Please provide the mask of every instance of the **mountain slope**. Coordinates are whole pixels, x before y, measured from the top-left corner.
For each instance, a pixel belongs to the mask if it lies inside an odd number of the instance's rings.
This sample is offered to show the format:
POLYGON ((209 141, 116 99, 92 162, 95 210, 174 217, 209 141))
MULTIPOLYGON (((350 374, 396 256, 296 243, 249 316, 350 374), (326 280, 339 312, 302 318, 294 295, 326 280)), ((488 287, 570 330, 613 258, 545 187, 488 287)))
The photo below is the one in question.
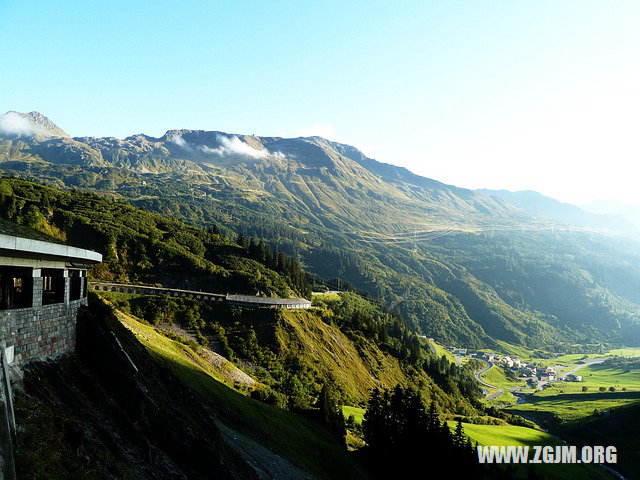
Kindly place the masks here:
POLYGON ((639 270, 637 247, 593 232, 593 227, 576 227, 529 214, 505 200, 423 178, 404 169, 370 160, 355 148, 316 137, 300 138, 258 137, 192 130, 173 130, 158 138, 138 134, 123 140, 104 138, 75 138, 65 144, 67 139, 0 141, 0 169, 10 174, 39 179, 57 186, 87 189, 123 199, 138 207, 179 218, 198 226, 218 225, 226 232, 240 232, 267 240, 301 261, 307 270, 334 283, 347 282, 398 310, 411 327, 449 343, 491 347, 494 339, 538 347, 585 341, 618 341, 639 337, 638 313, 639 303, 623 279, 636 278, 639 270), (575 293, 571 300, 584 302, 583 323, 576 322, 564 306, 563 288, 575 293), (544 281, 524 283, 526 278, 544 278, 547 265, 555 262, 564 273, 556 277, 551 290, 544 281), (576 262, 585 252, 594 259, 604 256, 594 248, 606 251, 602 262, 576 262), (552 244, 564 257, 546 250, 552 244), (626 264, 615 261, 622 254, 627 260, 626 264), (599 319, 600 324, 591 328, 591 319, 599 319), (479 275, 488 270, 495 275, 479 275), (473 271, 469 263, 479 264, 473 271))
POLYGON ((171 356, 164 350, 151 347, 159 333, 139 330, 117 317, 93 297, 90 311, 78 321, 78 355, 68 356, 57 361, 33 363, 25 374, 25 392, 17 398, 18 418, 21 427, 16 455, 19 478, 142 478, 149 479, 182 478, 364 478, 363 474, 344 449, 319 425, 299 415, 257 402, 217 382, 190 362, 187 354, 171 356))
POLYGON ((38 138, 55 137, 68 137, 68 135, 54 123, 45 116, 38 112, 21 113, 13 111, 9 111, 0 117, 0 134, 14 136, 33 136, 38 138))
POLYGON ((513 192, 506 190, 496 190, 480 189, 478 192, 504 200, 531 214, 541 216, 569 225, 577 225, 618 232, 636 239, 640 239, 640 229, 620 215, 613 215, 593 213, 577 206, 561 202, 533 191, 521 191, 513 192))

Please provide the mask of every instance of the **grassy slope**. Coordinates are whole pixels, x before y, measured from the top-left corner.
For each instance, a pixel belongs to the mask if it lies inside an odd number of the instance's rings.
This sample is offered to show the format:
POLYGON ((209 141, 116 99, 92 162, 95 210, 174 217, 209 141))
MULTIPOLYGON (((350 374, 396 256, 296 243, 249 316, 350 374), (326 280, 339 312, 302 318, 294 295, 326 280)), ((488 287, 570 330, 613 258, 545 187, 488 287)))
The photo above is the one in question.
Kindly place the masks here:
POLYGON ((364 415, 367 409, 357 407, 347 406, 343 406, 342 409, 344 417, 347 418, 353 414, 356 424, 361 424, 364 419, 364 415))
POLYGON ((509 409, 514 413, 521 414, 529 418, 533 418, 544 425, 556 427, 561 427, 563 422, 569 422, 588 418, 594 415, 594 410, 608 410, 640 402, 640 392, 604 392, 572 394, 568 393, 560 393, 556 390, 549 389, 544 395, 534 395, 527 400, 531 403, 519 404, 509 409))
POLYGON ((337 384, 344 389, 350 403, 362 406, 368 398, 370 390, 375 387, 384 388, 394 388, 398 383, 406 385, 410 383, 418 386, 427 402, 434 398, 436 402, 450 411, 468 411, 472 408, 460 398, 448 395, 423 371, 410 368, 403 365, 394 357, 384 352, 372 341, 362 336, 348 338, 337 326, 325 323, 313 309, 306 311, 282 311, 282 320, 276 334, 281 347, 281 354, 292 353, 315 365, 329 376, 334 378, 337 384))
POLYGON ((636 357, 640 356, 640 348, 633 348, 629 347, 631 348, 623 348, 613 349, 608 352, 608 354, 627 357, 636 357))
MULTIPOLYGON (((562 443, 559 439, 545 432, 531 428, 509 425, 485 425, 463 424, 466 435, 475 443, 482 445, 511 446, 558 445, 562 443)), ((540 464, 535 466, 537 473, 548 479, 568 480, 573 479, 607 479, 613 478, 602 469, 580 465, 561 465, 557 464, 549 465, 540 464)), ((527 478, 529 467, 520 465, 515 472, 516 478, 521 479, 527 478)), ((451 429, 455 429, 455 422, 448 422, 451 429)), ((531 452, 529 458, 533 457, 531 452)))
POLYGON ((640 403, 627 407, 621 408, 608 415, 590 418, 584 421, 576 422, 566 426, 563 433, 569 439, 586 444, 613 445, 618 448, 618 455, 619 467, 628 479, 640 479, 640 473, 636 467, 640 462, 640 438, 637 431, 640 414, 640 403))
MULTIPOLYGON (((367 398, 370 390, 375 386, 394 386, 405 381, 405 375, 398 361, 394 358, 381 352, 373 342, 364 342, 359 349, 336 327, 322 322, 313 311, 284 311, 277 338, 285 352, 292 352, 302 356, 323 370, 331 373, 353 401, 360 402, 367 398)), ((430 381, 425 375, 425 381, 430 381)))
POLYGON ((490 384, 507 390, 511 388, 525 385, 524 381, 513 380, 508 378, 501 367, 493 365, 490 369, 483 374, 482 377, 486 382, 490 384))
POLYGON ((446 347, 436 342, 432 342, 434 343, 429 343, 435 347, 436 353, 438 357, 442 357, 443 355, 448 359, 450 363, 456 363, 455 357, 452 352, 446 349, 446 347))
POLYGON ((182 380, 196 388, 208 397, 218 408, 217 412, 225 423, 247 435, 259 443, 290 460, 301 468, 310 472, 321 478, 346 478, 359 475, 357 469, 344 450, 318 425, 296 414, 267 405, 251 399, 219 382, 214 374, 200 362, 189 348, 178 342, 169 339, 151 327, 140 322, 132 316, 117 312, 118 318, 150 352, 155 358, 164 363, 182 380))
POLYGON ((618 390, 622 388, 633 389, 640 389, 640 371, 627 369, 622 367, 613 367, 602 364, 591 365, 580 370, 576 373, 583 377, 583 382, 580 382, 580 385, 584 384, 590 387, 599 387, 603 386, 607 388, 613 386, 618 390))

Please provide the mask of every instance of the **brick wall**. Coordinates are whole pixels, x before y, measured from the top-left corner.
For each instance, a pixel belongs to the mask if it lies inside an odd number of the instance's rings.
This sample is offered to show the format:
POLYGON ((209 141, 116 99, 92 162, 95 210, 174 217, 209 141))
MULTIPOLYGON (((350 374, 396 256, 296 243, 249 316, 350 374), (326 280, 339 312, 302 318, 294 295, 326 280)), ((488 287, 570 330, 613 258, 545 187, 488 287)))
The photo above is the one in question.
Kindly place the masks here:
MULTIPOLYGON (((13 441, 10 423, 9 404, 8 397, 9 393, 6 390, 6 384, 4 374, 4 370, 1 364, 2 360, 0 357, 0 480, 14 480, 15 476, 12 445, 13 441)), ((2 352, 0 353, 1 358, 2 352)))
POLYGON ((66 303, 47 305, 41 305, 28 308, 0 311, 0 338, 3 338, 6 344, 15 346, 15 364, 20 367, 33 360, 38 360, 73 351, 75 347, 75 331, 77 310, 82 305, 86 305, 86 298, 66 303))

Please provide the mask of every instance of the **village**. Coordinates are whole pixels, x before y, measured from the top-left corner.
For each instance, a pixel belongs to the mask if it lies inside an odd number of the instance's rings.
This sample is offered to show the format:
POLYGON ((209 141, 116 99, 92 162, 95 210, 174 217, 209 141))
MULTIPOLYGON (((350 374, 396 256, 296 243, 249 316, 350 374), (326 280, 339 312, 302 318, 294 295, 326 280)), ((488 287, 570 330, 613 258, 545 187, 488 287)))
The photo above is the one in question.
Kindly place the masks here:
POLYGON ((472 352, 467 349, 450 346, 445 347, 455 356, 457 361, 463 358, 468 360, 475 359, 483 361, 488 364, 487 369, 494 365, 501 367, 508 378, 524 380, 530 388, 540 390, 557 381, 574 382, 582 382, 582 376, 578 375, 573 371, 565 372, 559 371, 559 366, 543 366, 536 362, 527 363, 522 361, 517 357, 512 357, 508 355, 502 355, 490 352, 472 352))

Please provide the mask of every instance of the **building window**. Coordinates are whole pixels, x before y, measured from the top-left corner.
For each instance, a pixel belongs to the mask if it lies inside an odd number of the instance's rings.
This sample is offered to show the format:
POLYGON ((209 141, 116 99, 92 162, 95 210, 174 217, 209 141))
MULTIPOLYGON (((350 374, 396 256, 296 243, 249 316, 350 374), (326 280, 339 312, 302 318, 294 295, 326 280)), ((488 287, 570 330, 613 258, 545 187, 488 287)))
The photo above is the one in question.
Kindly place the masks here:
POLYGON ((28 268, 4 267, 0 267, 0 309, 4 310, 9 309, 24 308, 28 308, 32 306, 33 296, 33 276, 32 269, 28 268))
POLYGON ((82 294, 82 283, 81 272, 78 270, 69 270, 70 282, 70 300, 72 301, 80 299, 82 294))
POLYGON ((64 303, 65 283, 64 270, 56 269, 42 269, 43 287, 43 294, 42 301, 43 305, 55 304, 60 303, 64 303))

